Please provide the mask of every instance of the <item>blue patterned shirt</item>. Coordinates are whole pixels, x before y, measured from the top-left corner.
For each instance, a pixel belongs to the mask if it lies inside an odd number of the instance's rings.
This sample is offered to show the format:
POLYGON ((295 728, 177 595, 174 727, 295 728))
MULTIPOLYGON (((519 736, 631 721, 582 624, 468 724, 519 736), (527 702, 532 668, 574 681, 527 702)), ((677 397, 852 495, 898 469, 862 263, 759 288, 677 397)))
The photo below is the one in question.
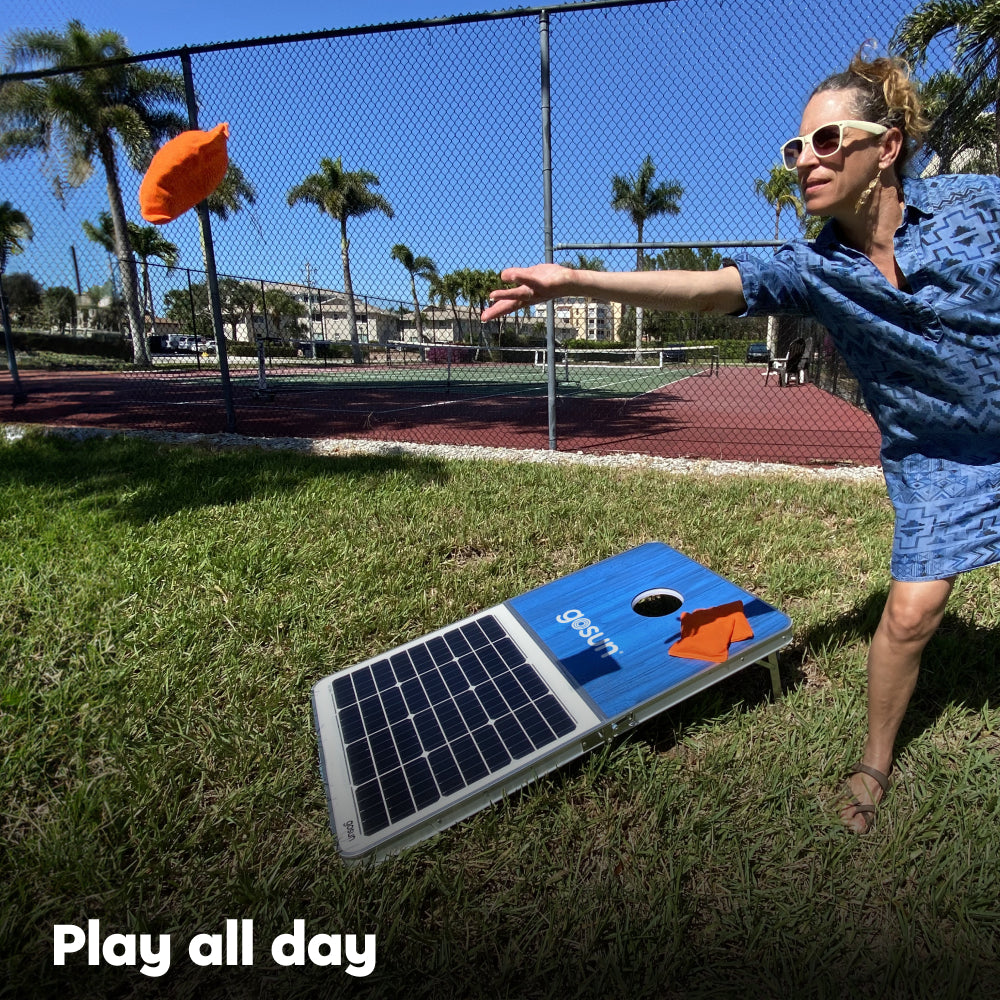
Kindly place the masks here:
POLYGON ((882 434, 882 466, 897 514, 897 534, 893 565, 908 579, 936 578, 1000 558, 1000 199, 1000 176, 955 175, 903 180, 905 212, 895 236, 895 256, 908 288, 894 289, 866 255, 838 242, 834 225, 829 223, 816 241, 786 244, 768 261, 741 254, 732 261, 740 270, 748 314, 793 314, 813 317, 825 326, 860 385, 866 403, 882 434), (909 517, 916 535, 947 535, 961 528, 962 540, 952 538, 949 553, 913 555, 921 563, 904 569, 898 557, 907 540, 899 535, 909 517), (995 526, 996 547, 973 557, 956 550, 969 547, 995 526), (966 503, 975 503, 975 511, 962 512, 966 503))

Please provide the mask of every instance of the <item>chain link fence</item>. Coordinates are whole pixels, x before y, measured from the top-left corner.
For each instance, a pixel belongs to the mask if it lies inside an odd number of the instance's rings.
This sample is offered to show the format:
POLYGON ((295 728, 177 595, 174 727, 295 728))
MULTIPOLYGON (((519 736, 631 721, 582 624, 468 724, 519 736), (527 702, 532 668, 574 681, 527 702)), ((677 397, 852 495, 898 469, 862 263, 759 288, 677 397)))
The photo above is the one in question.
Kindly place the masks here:
MULTIPOLYGON (((393 440, 804 462, 877 462, 878 434, 823 330, 808 322, 640 313, 597 300, 564 300, 485 325, 477 318, 503 267, 546 258, 589 269, 713 268, 734 252, 764 254, 803 231, 793 207, 776 208, 768 188, 781 141, 797 129, 801 107, 815 81, 842 68, 866 38, 886 44, 909 6, 829 0, 714 3, 676 0, 652 3, 588 3, 157 53, 117 67, 161 72, 173 97, 151 97, 147 106, 193 121, 184 99, 185 72, 199 127, 229 122, 231 171, 205 213, 208 230, 194 211, 158 228, 144 226, 137 209, 142 157, 119 139, 115 163, 135 261, 117 259, 102 158, 93 153, 89 180, 73 187, 72 144, 0 159, 3 197, 29 218, 32 234, 8 260, 4 283, 20 383, 0 379, 4 419, 269 435, 373 437, 393 440), (644 179, 667 192, 639 229, 625 197, 644 179), (775 362, 797 346, 807 347, 804 364, 784 373, 775 362), (353 183, 354 201, 339 219, 336 199, 353 183)), ((35 70, 4 76, 2 90, 68 85, 79 90, 99 70, 80 68, 59 76, 35 70)))

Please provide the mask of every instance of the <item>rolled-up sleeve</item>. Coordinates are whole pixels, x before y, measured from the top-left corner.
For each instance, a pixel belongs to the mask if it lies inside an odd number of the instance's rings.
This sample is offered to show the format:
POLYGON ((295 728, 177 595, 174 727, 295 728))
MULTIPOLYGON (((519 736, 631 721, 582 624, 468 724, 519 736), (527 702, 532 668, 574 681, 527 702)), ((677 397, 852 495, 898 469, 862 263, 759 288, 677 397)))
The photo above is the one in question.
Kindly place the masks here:
POLYGON ((810 304, 801 268, 796 265, 794 248, 790 245, 780 249, 771 259, 762 259, 745 252, 725 259, 722 266, 735 266, 740 274, 743 292, 747 307, 739 316, 782 314, 807 315, 810 311, 810 304))

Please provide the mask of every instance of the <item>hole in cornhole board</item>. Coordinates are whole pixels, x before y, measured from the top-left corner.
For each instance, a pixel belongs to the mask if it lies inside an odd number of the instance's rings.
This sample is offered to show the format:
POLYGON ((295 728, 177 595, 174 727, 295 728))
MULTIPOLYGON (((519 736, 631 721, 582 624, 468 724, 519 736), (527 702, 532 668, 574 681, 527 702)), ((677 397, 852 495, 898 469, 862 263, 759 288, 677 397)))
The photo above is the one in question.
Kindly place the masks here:
POLYGON ((675 590, 660 587, 649 589, 637 595, 632 601, 631 608, 638 614, 649 618, 660 617, 672 614, 683 604, 683 596, 675 590))

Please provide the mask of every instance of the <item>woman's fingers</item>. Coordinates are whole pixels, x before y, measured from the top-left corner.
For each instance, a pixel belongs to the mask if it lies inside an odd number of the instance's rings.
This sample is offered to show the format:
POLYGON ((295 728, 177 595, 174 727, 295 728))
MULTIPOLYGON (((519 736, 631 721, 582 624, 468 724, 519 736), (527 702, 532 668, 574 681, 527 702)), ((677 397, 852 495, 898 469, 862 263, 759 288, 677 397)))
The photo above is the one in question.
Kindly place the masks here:
POLYGON ((507 268, 501 272, 501 279, 515 287, 497 289, 491 292, 489 298, 493 304, 483 312, 481 317, 484 321, 557 297, 562 294, 558 287, 563 276, 565 269, 557 265, 547 264, 540 264, 527 268, 507 268))

